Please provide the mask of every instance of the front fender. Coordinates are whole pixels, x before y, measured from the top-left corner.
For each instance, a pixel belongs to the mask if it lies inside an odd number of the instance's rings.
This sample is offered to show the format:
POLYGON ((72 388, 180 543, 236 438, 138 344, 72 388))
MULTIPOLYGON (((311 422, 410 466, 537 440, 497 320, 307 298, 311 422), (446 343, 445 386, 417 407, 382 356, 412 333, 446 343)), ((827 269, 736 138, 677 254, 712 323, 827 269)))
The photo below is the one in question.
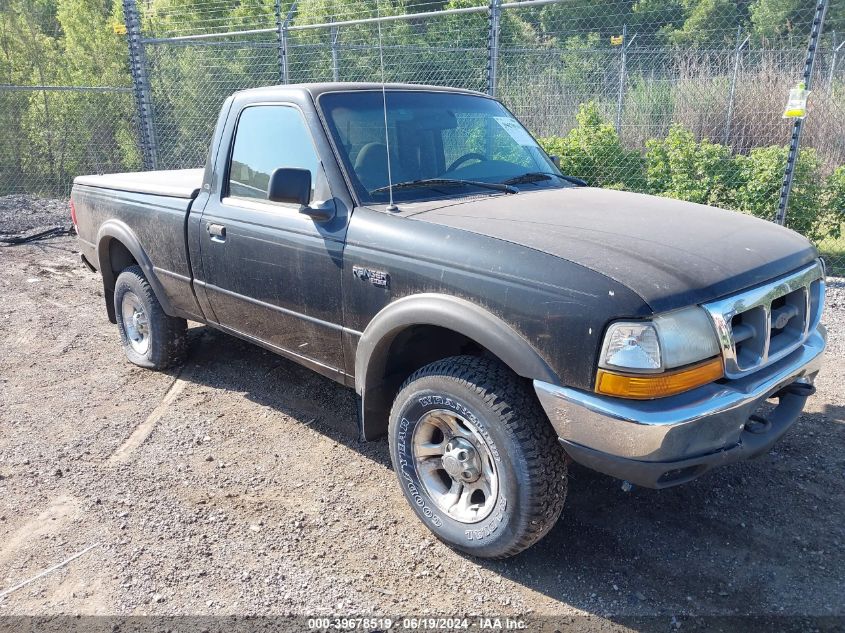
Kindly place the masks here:
POLYGON ((559 384, 559 378, 549 365, 521 335, 503 320, 478 305, 454 296, 431 293, 423 293, 402 298, 387 305, 372 319, 361 336, 356 350, 355 367, 355 387, 362 400, 362 431, 365 439, 373 439, 386 431, 386 418, 392 403, 390 390, 385 390, 383 384, 391 342, 406 328, 417 325, 430 325, 445 328, 467 337, 493 354, 520 376, 530 379, 559 384))

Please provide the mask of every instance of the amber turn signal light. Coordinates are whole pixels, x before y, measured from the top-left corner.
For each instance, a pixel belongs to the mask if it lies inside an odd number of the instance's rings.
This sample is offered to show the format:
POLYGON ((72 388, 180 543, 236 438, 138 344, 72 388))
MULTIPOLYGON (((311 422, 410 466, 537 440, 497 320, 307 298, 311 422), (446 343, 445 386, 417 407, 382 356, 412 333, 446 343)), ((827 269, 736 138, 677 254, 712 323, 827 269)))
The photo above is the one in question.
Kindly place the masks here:
POLYGON ((599 369, 597 374, 595 391, 600 394, 633 399, 653 399, 677 394, 714 381, 723 377, 723 366, 721 357, 716 357, 701 363, 680 370, 655 374, 625 374, 599 369))

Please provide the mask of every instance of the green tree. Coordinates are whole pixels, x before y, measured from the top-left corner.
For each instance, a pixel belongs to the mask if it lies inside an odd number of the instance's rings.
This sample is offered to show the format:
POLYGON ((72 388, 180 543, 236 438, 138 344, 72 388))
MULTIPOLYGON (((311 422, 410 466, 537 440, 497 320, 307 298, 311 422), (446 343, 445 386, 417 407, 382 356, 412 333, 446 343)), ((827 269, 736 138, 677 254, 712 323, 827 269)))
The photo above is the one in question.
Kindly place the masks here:
POLYGON ((736 0, 682 0, 685 17, 683 24, 679 29, 669 32, 669 39, 672 43, 688 46, 694 45, 705 46, 732 45, 735 40, 737 27, 746 23, 746 17, 736 0))
MULTIPOLYGON (((85 172, 114 171, 138 166, 137 142, 132 115, 134 111, 131 94, 35 90, 1 94, 3 105, 0 109, 0 153, 4 157, 1 180, 4 188, 40 189, 51 192, 63 190, 74 176, 85 172)), ((11 0, 0 9, 0 71, 4 81, 20 85, 129 86, 125 39, 114 32, 113 24, 119 17, 119 0, 60 0, 56 2, 11 0)))
POLYGON ((632 7, 629 29, 637 35, 640 45, 665 43, 668 34, 682 27, 686 18, 686 10, 680 0, 638 0, 632 7))
POLYGON ((802 0, 756 0, 750 8, 751 20, 754 34, 760 39, 771 40, 785 36, 793 35, 798 28, 802 29, 800 35, 806 38, 809 34, 808 23, 807 18, 811 16, 816 4, 802 0))
POLYGON ((123 20, 120 0, 58 0, 56 16, 63 36, 60 41, 65 66, 70 82, 80 85, 98 85, 127 86, 131 85, 128 70, 128 52, 125 38, 114 31, 114 24, 121 24, 123 20))
POLYGON ((585 35, 589 33, 598 33, 603 40, 610 36, 621 34, 623 25, 631 23, 632 0, 612 0, 600 3, 592 3, 581 0, 563 0, 558 3, 547 5, 541 10, 541 22, 542 32, 554 35, 558 40, 562 41, 573 35, 585 35))

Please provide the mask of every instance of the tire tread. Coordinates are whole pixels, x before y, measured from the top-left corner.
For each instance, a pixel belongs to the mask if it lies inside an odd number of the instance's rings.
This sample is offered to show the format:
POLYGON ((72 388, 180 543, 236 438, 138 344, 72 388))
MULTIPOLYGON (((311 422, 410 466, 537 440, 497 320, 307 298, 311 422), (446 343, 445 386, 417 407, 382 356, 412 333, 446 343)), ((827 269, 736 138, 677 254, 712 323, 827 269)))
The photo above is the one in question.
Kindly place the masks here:
POLYGON ((532 482, 531 493, 521 518, 524 524, 517 539, 501 552, 487 557, 494 559, 508 558, 528 548, 548 533, 560 516, 567 493, 567 466, 564 452, 552 427, 533 393, 525 381, 495 359, 472 356, 453 356, 436 361, 416 371, 405 380, 394 402, 390 417, 392 423, 404 401, 403 395, 406 389, 422 378, 436 376, 452 380, 462 387, 476 393, 505 424, 521 446, 524 452, 528 478, 532 482))
MULTIPOLYGON (((187 339, 186 335, 187 323, 185 319, 170 316, 165 313, 154 293, 140 266, 133 265, 124 269, 117 278, 116 287, 121 283, 121 278, 125 276, 131 276, 149 307, 149 320, 157 323, 160 336, 151 340, 151 347, 149 357, 149 367, 153 369, 166 369, 183 363, 187 353, 187 339)), ((125 335, 121 326, 121 339, 126 347, 125 335)), ((115 300, 115 308, 119 318, 120 308, 115 300)))

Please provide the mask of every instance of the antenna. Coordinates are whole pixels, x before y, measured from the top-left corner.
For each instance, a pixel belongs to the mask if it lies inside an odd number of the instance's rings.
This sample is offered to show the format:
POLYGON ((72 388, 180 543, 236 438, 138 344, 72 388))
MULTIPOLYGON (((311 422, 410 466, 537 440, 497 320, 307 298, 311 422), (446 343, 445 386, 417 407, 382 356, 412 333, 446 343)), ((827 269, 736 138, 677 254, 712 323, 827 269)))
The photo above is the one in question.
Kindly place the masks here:
POLYGON ((379 52, 382 89, 384 122, 385 128, 385 141, 387 164, 388 180, 389 202, 388 211, 396 212, 400 209, 394 204, 393 195, 393 189, 390 154, 390 149, 386 100, 385 75, 384 66, 381 23, 380 16, 380 5, 379 0, 376 1, 379 52))

